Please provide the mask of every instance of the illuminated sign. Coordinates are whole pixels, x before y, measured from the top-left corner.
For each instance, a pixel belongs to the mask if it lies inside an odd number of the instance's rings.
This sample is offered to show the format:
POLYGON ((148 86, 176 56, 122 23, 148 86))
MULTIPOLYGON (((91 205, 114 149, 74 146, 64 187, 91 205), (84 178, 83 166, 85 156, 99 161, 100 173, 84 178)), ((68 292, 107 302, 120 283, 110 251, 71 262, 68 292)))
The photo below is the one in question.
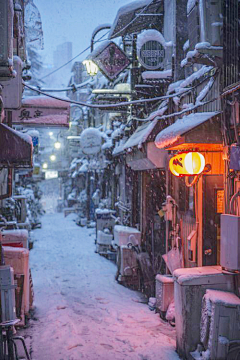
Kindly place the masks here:
POLYGON ((138 35, 137 45, 137 49, 138 59, 141 64, 145 69, 152 70, 163 69, 164 67, 163 63, 165 56, 165 50, 166 44, 164 39, 161 33, 156 30, 150 29, 152 30, 146 30, 142 33, 138 35))
POLYGON ((129 66, 130 62, 130 61, 126 55, 114 42, 109 42, 103 49, 101 47, 101 50, 96 56, 92 55, 92 59, 94 62, 102 72, 108 79, 112 81, 115 80, 120 73, 129 66))
POLYGON ((205 160, 204 156, 200 153, 196 152, 189 152, 187 153, 181 153, 174 156, 170 159, 169 164, 169 168, 172 174, 179 177, 184 176, 191 176, 200 174, 204 169, 205 165, 205 160))
POLYGON ((47 180, 51 179, 58 178, 58 171, 52 170, 46 170, 45 173, 45 179, 47 180))

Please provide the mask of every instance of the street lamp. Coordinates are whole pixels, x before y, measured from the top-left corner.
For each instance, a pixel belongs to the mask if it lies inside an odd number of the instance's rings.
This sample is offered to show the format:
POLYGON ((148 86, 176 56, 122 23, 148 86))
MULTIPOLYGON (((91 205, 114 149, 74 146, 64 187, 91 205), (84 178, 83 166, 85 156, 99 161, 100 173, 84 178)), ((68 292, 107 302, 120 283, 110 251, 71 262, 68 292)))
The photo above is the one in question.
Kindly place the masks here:
POLYGON ((45 161, 42 166, 44 168, 42 169, 47 169, 48 167, 48 165, 45 161))
POLYGON ((59 150, 61 147, 61 143, 58 141, 57 140, 54 144, 55 149, 59 150))
POLYGON ((57 155, 53 154, 51 156, 50 154, 50 159, 53 163, 56 159, 56 156, 57 155))
POLYGON ((87 66, 86 67, 87 73, 91 76, 93 76, 97 74, 98 70, 98 66, 90 59, 87 59, 83 61, 83 65, 87 66))
MULTIPOLYGON (((91 58, 91 54, 87 57, 87 59, 83 61, 83 65, 87 66, 86 67, 87 73, 91 76, 93 76, 97 74, 98 70, 99 70, 97 65, 95 64, 91 58)), ((94 40, 96 35, 101 31, 105 29, 110 29, 112 25, 110 24, 104 24, 99 26, 93 31, 91 39, 91 52, 92 54, 94 47, 94 40)))
POLYGON ((49 136, 52 137, 53 136, 53 132, 49 132, 49 136))

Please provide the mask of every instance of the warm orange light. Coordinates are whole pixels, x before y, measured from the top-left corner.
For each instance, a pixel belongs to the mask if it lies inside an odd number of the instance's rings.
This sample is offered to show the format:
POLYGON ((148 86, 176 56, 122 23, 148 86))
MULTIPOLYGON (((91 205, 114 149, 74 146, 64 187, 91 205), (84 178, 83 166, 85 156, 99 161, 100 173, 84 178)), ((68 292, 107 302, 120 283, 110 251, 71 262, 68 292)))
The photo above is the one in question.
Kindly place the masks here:
POLYGON ((204 169, 205 165, 205 160, 204 156, 200 153, 196 152, 190 152, 186 153, 181 153, 172 157, 169 162, 169 167, 172 174, 179 177, 184 176, 191 176, 200 174, 204 169))

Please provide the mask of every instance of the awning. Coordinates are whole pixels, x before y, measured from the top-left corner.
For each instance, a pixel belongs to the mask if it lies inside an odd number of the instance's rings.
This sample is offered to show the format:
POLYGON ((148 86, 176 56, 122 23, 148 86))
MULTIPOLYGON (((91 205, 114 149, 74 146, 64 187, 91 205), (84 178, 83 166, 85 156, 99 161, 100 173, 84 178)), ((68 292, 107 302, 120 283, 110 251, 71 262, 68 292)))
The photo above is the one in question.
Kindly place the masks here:
POLYGON ((173 124, 169 126, 160 132, 159 133, 156 138, 155 141, 156 146, 160 149, 181 150, 186 150, 196 148, 200 150, 206 150, 210 149, 215 151, 222 150, 222 137, 221 132, 219 112, 205 112, 201 113, 192 113, 178 120, 173 124))
POLYGON ((126 159, 127 164, 134 170, 147 170, 161 168, 165 168, 165 162, 167 153, 165 150, 161 150, 157 148, 153 141, 159 129, 162 125, 157 116, 154 120, 146 122, 142 125, 138 127, 134 133, 132 134, 123 147, 123 151, 131 148, 132 152, 127 152, 126 159))
POLYGON ((127 165, 129 165, 133 171, 134 170, 139 171, 157 169, 164 169, 166 164, 167 155, 167 151, 162 149, 158 149, 155 144, 154 142, 147 142, 143 147, 141 150, 139 150, 135 148, 131 153, 127 153, 126 158, 127 165))
POLYGON ((22 100, 22 105, 20 109, 12 111, 12 120, 13 124, 20 124, 38 126, 48 126, 69 127, 70 107, 70 103, 58 100, 43 96, 33 96, 22 100))
POLYGON ((12 129, 4 124, 0 124, 0 167, 19 168, 32 168, 32 141, 30 136, 26 134, 21 133, 12 129))
POLYGON ((158 118, 157 118, 152 121, 144 122, 144 124, 138 127, 136 130, 130 137, 125 144, 123 148, 124 149, 126 149, 131 148, 136 146, 141 147, 144 142, 146 142, 152 133, 152 132, 159 121, 158 118))
POLYGON ((163 21, 163 16, 159 16, 159 14, 163 14, 163 1, 157 1, 153 2, 152 0, 142 0, 138 1, 131 2, 131 3, 120 8, 115 19, 110 31, 109 39, 111 39, 128 34, 140 32, 142 30, 156 27, 160 29, 163 21), (149 5, 146 10, 142 11, 147 5, 149 5), (158 13, 158 16, 153 16, 158 13))

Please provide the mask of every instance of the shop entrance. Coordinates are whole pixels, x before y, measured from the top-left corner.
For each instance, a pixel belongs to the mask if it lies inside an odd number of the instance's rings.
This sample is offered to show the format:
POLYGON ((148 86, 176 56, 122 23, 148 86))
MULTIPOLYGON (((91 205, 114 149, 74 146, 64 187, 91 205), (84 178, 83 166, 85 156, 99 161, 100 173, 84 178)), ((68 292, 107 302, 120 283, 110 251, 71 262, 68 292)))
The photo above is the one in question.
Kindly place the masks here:
POLYGON ((220 215, 223 211, 223 175, 209 175, 207 176, 203 176, 203 241, 202 252, 203 266, 209 266, 219 264, 220 256, 220 215))

